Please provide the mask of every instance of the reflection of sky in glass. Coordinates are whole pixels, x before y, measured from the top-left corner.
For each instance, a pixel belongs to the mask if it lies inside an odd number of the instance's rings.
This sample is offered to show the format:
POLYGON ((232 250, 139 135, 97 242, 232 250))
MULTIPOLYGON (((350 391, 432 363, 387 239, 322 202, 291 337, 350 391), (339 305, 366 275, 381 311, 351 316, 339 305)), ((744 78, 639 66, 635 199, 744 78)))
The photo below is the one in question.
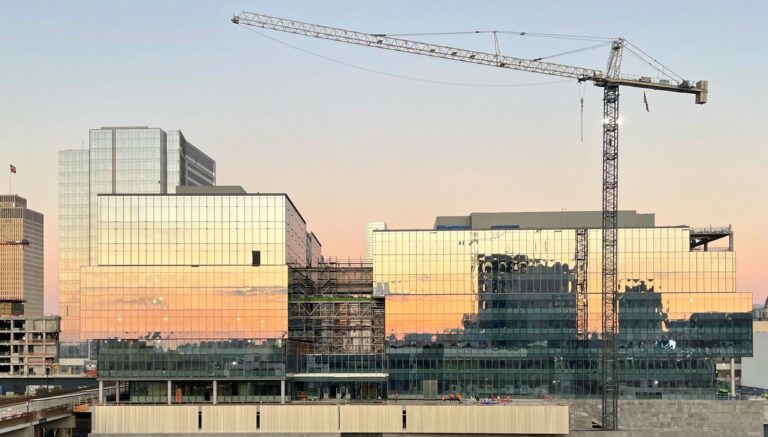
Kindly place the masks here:
MULTIPOLYGON (((431 231, 391 231, 375 232, 374 284, 376 288, 389 294, 387 301, 386 333, 401 335, 418 332, 442 332, 453 329, 462 329, 463 315, 477 312, 477 277, 483 266, 484 256, 505 256, 522 260, 529 266, 524 278, 531 290, 545 291, 551 279, 545 271, 559 265, 572 282, 575 266, 575 230, 465 230, 431 231)), ((650 291, 661 294, 662 311, 672 320, 689 319, 694 312, 742 312, 751 310, 751 296, 747 293, 736 293, 734 253, 723 251, 714 252, 690 251, 688 228, 670 228, 619 229, 619 286, 621 292, 650 291)), ((589 326, 592 331, 600 329, 601 285, 600 230, 590 230, 588 269, 589 326)))
POLYGON ((87 282, 82 287, 83 296, 81 326, 83 338, 140 338, 157 333, 163 338, 196 338, 205 339, 228 338, 280 338, 285 334, 287 327, 287 266, 243 267, 202 267, 142 267, 140 273, 129 267, 96 267, 82 269, 87 282), (263 286, 253 286, 257 283, 267 284, 263 286))
POLYGON ((115 195, 99 197, 98 266, 81 268, 80 288, 81 292, 80 327, 83 338, 152 338, 173 339, 284 338, 287 330, 287 299, 288 263, 304 264, 309 256, 319 256, 307 249, 306 225, 292 203, 283 195, 115 195), (260 251, 261 265, 253 266, 253 251, 260 251))

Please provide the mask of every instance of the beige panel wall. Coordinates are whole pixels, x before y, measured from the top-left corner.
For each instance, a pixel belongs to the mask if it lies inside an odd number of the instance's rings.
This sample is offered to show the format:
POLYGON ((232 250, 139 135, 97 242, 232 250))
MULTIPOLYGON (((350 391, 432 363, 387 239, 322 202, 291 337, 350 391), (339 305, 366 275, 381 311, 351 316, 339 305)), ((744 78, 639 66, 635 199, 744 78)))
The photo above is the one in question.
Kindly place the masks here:
POLYGON ((93 412, 93 423, 92 427, 94 433, 132 433, 136 434, 153 433, 189 433, 198 431, 198 406, 121 406, 95 406, 93 412))
POLYGON ((338 415, 338 406, 334 405, 260 405, 261 419, 260 431, 271 433, 313 433, 339 432, 338 415))
POLYGON ((569 429, 568 416, 568 407, 564 406, 469 406, 407 405, 407 433, 457 433, 480 434, 511 434, 515 433, 538 434, 567 434, 569 429))
POLYGON ((394 433, 403 432, 402 424, 403 410, 403 406, 395 405, 343 405, 339 407, 340 409, 340 431, 347 433, 394 433))
POLYGON ((257 416, 258 406, 254 405, 241 405, 223 406, 202 406, 202 432, 216 433, 219 432, 227 433, 238 432, 257 432, 257 416))
POLYGON ((93 432, 102 434, 117 433, 133 434, 164 433, 198 433, 198 411, 203 410, 202 432, 227 434, 256 432, 271 433, 402 433, 402 411, 406 410, 407 425, 405 433, 494 434, 569 434, 568 406, 547 405, 525 406, 510 405, 496 406, 440 405, 260 405, 154 406, 122 406, 95 406, 93 414, 93 432), (257 410, 260 415, 260 428, 256 427, 257 410))

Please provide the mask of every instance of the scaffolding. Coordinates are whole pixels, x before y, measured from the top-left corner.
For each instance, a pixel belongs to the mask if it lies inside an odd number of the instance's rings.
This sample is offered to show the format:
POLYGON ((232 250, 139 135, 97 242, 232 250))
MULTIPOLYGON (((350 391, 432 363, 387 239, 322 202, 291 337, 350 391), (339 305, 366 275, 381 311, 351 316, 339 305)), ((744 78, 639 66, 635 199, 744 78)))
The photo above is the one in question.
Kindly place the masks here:
POLYGON ((315 266, 307 267, 289 266, 289 302, 288 335, 291 352, 297 356, 304 355, 359 355, 384 354, 384 300, 373 296, 373 277, 371 264, 362 262, 326 262, 315 266))

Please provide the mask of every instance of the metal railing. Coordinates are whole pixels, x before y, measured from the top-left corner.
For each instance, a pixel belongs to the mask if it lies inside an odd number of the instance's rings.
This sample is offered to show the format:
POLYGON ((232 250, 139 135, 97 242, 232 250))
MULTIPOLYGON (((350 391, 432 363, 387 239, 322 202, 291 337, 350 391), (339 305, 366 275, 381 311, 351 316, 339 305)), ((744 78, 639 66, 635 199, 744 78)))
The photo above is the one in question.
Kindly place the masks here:
MULTIPOLYGON (((64 407, 73 408, 77 405, 89 403, 98 400, 99 392, 98 388, 80 390, 72 393, 54 394, 46 395, 42 397, 20 397, 14 400, 10 400, 0 407, 0 427, 2 427, 2 422, 13 418, 17 418, 23 415, 28 415, 38 411, 64 407)), ((104 387, 104 397, 115 394, 116 387, 104 387)), ((121 386, 119 390, 124 391, 126 387, 121 386)))
POLYGON ((730 225, 726 227, 722 226, 716 227, 717 226, 701 227, 690 227, 690 234, 694 235, 695 234, 726 234, 732 232, 732 226, 730 225))

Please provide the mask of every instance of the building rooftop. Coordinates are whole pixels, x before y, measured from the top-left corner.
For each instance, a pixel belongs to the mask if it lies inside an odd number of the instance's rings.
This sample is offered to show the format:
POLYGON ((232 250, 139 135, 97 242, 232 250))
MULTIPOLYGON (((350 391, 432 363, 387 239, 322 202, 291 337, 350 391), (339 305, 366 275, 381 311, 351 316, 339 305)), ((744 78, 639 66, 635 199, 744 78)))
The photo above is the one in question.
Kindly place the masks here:
POLYGON ((27 204, 27 200, 19 195, 11 194, 6 195, 0 195, 0 207, 9 208, 26 208, 27 204))
MULTIPOLYGON (((466 216, 438 216, 435 221, 434 229, 438 230, 445 229, 465 229, 478 230, 501 229, 541 229, 556 228, 560 229, 577 228, 602 228, 602 211, 556 211, 551 212, 473 212, 466 216)), ((620 228, 642 228, 655 226, 655 213, 639 213, 633 210, 619 211, 618 222, 620 228)))
POLYGON ((177 186, 176 194, 182 195, 197 194, 205 195, 212 194, 217 194, 221 195, 226 194, 248 194, 242 186, 177 186))

